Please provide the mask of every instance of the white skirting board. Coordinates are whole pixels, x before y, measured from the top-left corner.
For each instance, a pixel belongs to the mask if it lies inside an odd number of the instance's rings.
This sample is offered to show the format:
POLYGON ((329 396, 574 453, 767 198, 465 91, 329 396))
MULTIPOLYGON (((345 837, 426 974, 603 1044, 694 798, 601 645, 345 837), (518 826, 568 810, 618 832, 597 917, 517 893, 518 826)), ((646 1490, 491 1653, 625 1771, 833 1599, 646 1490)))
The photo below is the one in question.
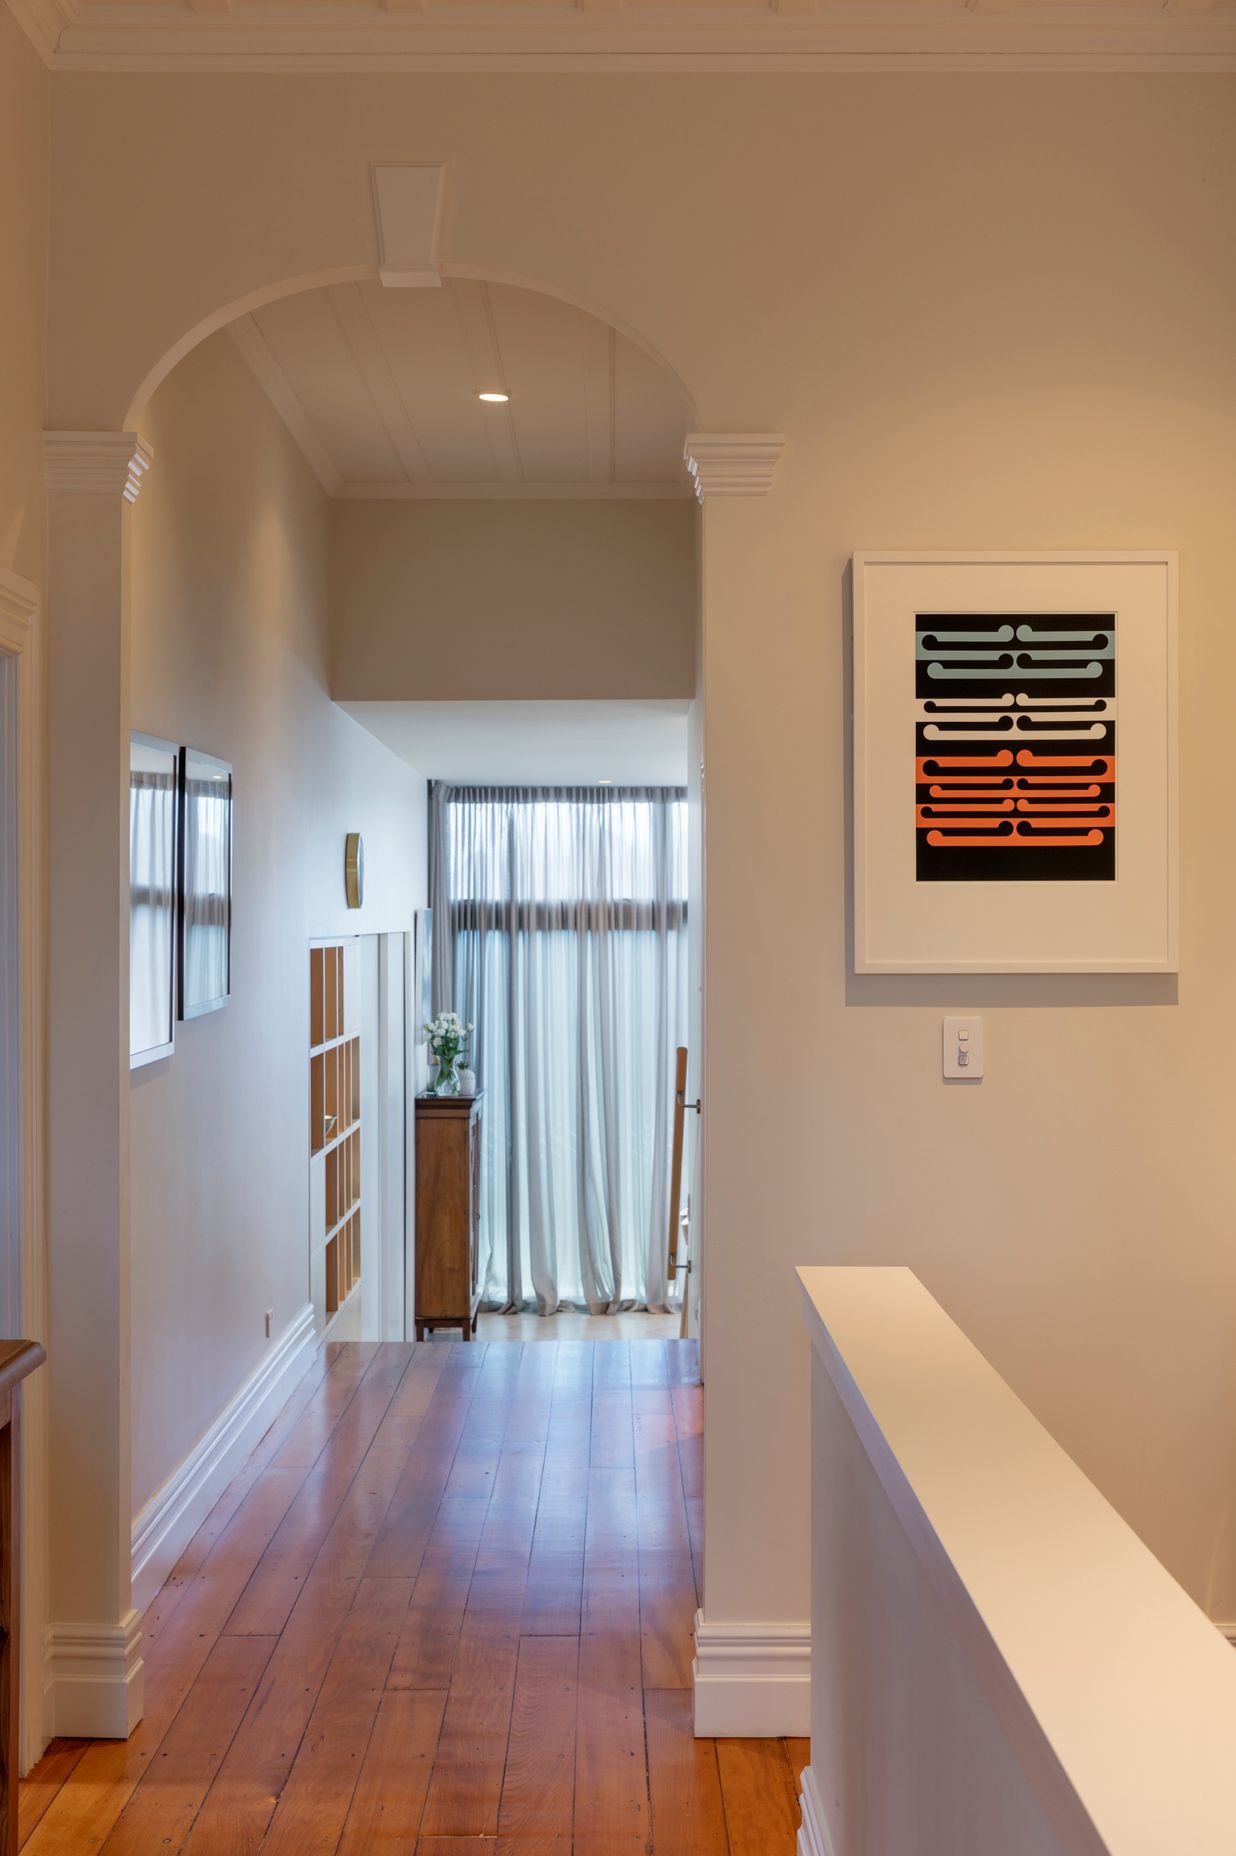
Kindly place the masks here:
POLYGON ((139 1613, 145 1610, 206 1515, 282 1406, 309 1365, 315 1346, 313 1306, 306 1303, 173 1475, 161 1487, 134 1520, 132 1531, 132 1602, 139 1613))
POLYGON ((693 1666, 694 1730, 697 1737, 765 1737, 806 1736, 810 1730, 810 1625, 806 1622, 711 1622, 698 1612, 695 1627, 696 1654, 693 1666))
POLYGON ((808 1767, 803 1771, 800 1803, 802 1820, 797 1841, 798 1856, 834 1856, 834 1846, 829 1836, 812 1769, 808 1767))
POLYGON ((140 1720, 143 1708, 143 1663, 140 1655, 141 1635, 139 1614, 135 1608, 115 1625, 66 1623, 50 1626, 45 1643, 48 1680, 45 1714, 46 1727, 56 1735, 86 1738, 126 1739, 140 1720))

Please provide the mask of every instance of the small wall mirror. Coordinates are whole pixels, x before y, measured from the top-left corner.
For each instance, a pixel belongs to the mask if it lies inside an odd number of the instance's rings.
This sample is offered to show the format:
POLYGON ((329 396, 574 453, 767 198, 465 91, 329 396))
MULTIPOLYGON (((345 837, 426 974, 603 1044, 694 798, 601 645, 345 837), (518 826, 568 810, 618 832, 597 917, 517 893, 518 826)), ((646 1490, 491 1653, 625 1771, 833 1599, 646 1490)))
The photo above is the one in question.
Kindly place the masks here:
POLYGON ((227 1003, 231 989, 233 770, 229 763, 187 747, 180 754, 180 1017, 186 1020, 218 1009, 227 1003))

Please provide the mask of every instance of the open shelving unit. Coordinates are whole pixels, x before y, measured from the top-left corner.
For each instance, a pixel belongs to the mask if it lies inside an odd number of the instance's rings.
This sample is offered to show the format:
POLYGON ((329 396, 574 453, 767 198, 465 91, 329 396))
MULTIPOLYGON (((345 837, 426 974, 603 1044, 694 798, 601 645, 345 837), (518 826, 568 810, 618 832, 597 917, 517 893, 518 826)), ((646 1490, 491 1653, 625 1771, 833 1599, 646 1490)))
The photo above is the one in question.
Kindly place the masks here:
POLYGON ((356 945, 355 941, 314 944, 309 949, 310 1011, 310 1284, 319 1333, 332 1323, 360 1286, 361 1267, 361 1095, 360 1038, 355 1019, 356 945))

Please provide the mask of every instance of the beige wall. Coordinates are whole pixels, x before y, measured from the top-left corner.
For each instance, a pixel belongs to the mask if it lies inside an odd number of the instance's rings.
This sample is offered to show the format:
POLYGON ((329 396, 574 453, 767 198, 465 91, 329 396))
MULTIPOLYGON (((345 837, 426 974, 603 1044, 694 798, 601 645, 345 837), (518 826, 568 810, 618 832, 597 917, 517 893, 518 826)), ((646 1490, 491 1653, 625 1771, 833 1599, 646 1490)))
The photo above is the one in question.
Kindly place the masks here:
POLYGON ((425 890, 425 783, 327 698, 327 500, 229 341, 224 336, 206 343, 172 374, 150 407, 145 427, 156 458, 133 516, 133 726, 217 754, 235 764, 233 999, 222 1011, 178 1025, 174 1057, 131 1074, 133 1508, 136 1512, 180 1462, 264 1354, 263 1312, 271 1307, 276 1340, 308 1299, 308 939, 317 935, 408 929, 425 890), (343 839, 350 828, 365 834, 368 876, 363 910, 347 912, 343 894, 343 839))
POLYGON ((694 508, 690 501, 344 501, 333 506, 333 616, 332 693, 341 700, 691 697, 694 681, 694 508))
POLYGON ((118 424, 165 351, 231 302, 295 276, 376 265, 367 162, 449 160, 445 261, 542 281, 638 330, 681 373, 705 430, 784 430, 788 441, 772 497, 705 509, 705 718, 708 779, 708 1417, 706 1610, 720 1621, 808 1615, 807 1360, 789 1267, 799 1261, 907 1261, 1155 1549, 1215 1615, 1236 1615, 1236 1177, 1232 1164, 1236 995, 1226 779, 1227 689, 1236 677, 1236 341, 1236 81, 1227 76, 831 75, 58 79, 54 134, 53 395, 59 424, 118 424), (844 566, 854 547, 1093 547, 1178 546, 1182 605, 1182 972, 1179 986, 1105 978, 862 981, 849 977, 844 566), (939 1015, 965 1007, 987 1014, 988 1078, 962 1098, 939 1082, 939 1015), (753 1089, 757 1008, 790 1021, 786 1087, 753 1089))
POLYGON ((48 166, 48 80, 46 71, 7 6, 0 6, 0 209, 0 563, 42 588, 45 582, 45 500, 41 452, 46 386, 48 166))

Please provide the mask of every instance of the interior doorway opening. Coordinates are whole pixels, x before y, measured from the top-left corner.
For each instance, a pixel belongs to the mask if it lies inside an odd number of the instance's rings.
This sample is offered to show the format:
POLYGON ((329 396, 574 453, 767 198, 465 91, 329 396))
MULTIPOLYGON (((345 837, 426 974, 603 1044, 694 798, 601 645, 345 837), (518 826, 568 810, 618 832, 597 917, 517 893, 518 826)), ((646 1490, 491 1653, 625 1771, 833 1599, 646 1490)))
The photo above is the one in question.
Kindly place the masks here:
POLYGON ((413 1036, 424 1037, 425 1015, 455 1014, 462 1028, 464 1093, 477 1096, 467 1113, 431 1098, 447 1071, 420 1046, 421 1098, 416 1105, 417 1193, 412 1333, 439 1341, 678 1339, 698 1332, 698 1299, 693 1296, 690 1213, 695 1196, 698 1115, 681 1116, 677 1052, 687 1046, 698 963, 689 904, 695 820, 688 798, 689 703, 350 703, 356 717, 430 779, 427 838, 431 936, 421 938, 414 991, 422 1009, 413 1036), (676 1117, 691 1123, 674 1175, 676 1117), (466 1288, 455 1263, 469 1248, 466 1288))

